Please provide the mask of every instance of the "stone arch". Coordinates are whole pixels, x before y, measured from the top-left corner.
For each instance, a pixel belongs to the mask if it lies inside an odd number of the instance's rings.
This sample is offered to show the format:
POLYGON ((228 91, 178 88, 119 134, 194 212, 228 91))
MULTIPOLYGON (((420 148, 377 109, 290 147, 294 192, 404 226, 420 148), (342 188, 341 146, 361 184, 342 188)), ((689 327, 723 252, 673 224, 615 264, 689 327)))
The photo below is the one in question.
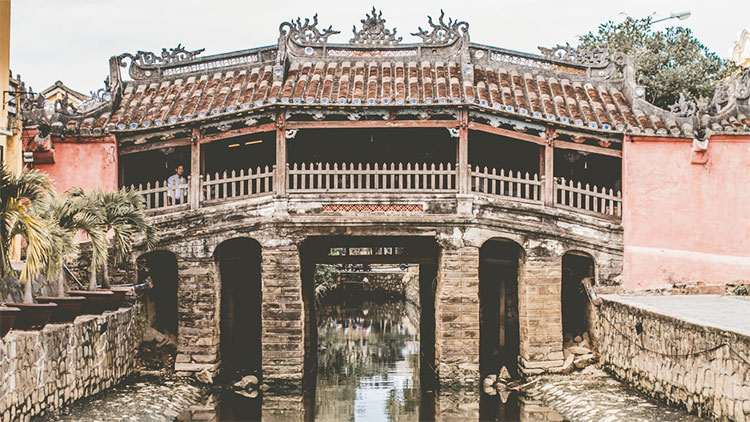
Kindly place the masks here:
POLYGON ((218 244, 212 254, 220 280, 219 321, 219 351, 222 363, 222 371, 226 376, 253 374, 259 375, 262 350, 261 341, 262 332, 261 309, 262 292, 261 285, 261 246, 258 241, 245 237, 238 237, 225 240, 218 244))
POLYGON ((136 259, 138 284, 150 282, 152 286, 144 293, 144 310, 147 322, 149 326, 165 334, 176 336, 178 329, 178 266, 177 256, 173 252, 166 250, 155 250, 141 254, 136 259))
POLYGON ((479 295, 480 299, 479 314, 480 329, 479 336, 479 369, 482 376, 497 372, 504 366, 515 375, 519 371, 517 366, 520 344, 520 335, 518 305, 519 276, 525 253, 524 248, 517 241, 504 237, 493 237, 483 242, 479 250, 479 295))
POLYGON ((563 341, 568 344, 577 337, 582 337, 575 343, 580 343, 583 338, 583 334, 591 331, 591 311, 586 292, 581 282, 585 277, 590 277, 593 285, 596 281, 597 269, 597 262, 592 254, 578 249, 573 249, 565 252, 562 258, 561 302, 563 341))

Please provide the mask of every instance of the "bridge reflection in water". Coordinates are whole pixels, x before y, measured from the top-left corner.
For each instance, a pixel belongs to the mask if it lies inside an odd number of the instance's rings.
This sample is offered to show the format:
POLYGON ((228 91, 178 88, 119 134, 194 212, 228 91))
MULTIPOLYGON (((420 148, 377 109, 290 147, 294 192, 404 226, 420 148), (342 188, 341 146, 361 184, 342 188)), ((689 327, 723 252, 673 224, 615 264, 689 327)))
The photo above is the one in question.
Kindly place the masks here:
POLYGON ((433 390, 426 386, 430 383, 420 379, 419 339, 417 314, 410 302, 368 303, 355 306, 318 305, 318 364, 314 382, 310 381, 303 395, 293 396, 268 393, 255 399, 249 399, 229 391, 206 398, 201 405, 195 406, 181 415, 178 420, 244 421, 249 420, 278 421, 310 420, 323 421, 422 421, 438 420, 525 421, 538 420, 563 421, 562 417, 556 412, 535 401, 512 394, 504 404, 498 396, 479 395, 476 391, 433 390))

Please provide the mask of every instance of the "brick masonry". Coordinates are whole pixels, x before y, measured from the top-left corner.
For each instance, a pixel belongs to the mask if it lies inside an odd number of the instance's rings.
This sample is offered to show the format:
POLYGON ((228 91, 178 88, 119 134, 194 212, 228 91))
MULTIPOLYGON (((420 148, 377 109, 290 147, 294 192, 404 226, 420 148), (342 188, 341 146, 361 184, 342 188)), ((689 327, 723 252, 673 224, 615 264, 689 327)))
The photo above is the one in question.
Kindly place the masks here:
POLYGON ((180 375, 206 370, 212 375, 217 373, 220 363, 219 349, 220 295, 220 279, 217 266, 212 258, 184 258, 178 258, 178 344, 175 365, 175 371, 180 375))
POLYGON ((602 317, 610 321, 623 333, 638 341, 645 348, 663 353, 683 353, 701 350, 726 342, 745 357, 750 356, 750 337, 733 332, 689 322, 669 316, 659 314, 606 298, 600 309, 601 316, 599 320, 600 358, 605 368, 642 391, 656 398, 684 408, 701 416, 719 420, 750 421, 750 367, 735 357, 724 347, 712 352, 685 358, 671 358, 650 353, 625 338, 606 321, 602 317), (643 333, 639 336, 634 328, 637 322, 642 322, 643 333))
POLYGON ((49 324, 41 331, 12 331, 0 341, 0 421, 24 421, 70 404, 78 399, 95 394, 114 385, 133 371, 136 350, 140 342, 140 335, 133 321, 133 312, 131 308, 122 308, 118 311, 106 312, 102 315, 80 315, 73 323, 61 324, 49 324))
POLYGON ((304 311, 299 248, 294 243, 282 242, 272 242, 262 246, 262 262, 261 266, 262 286, 262 355, 263 381, 273 387, 285 389, 300 389, 304 370, 304 311))
MULTIPOLYGON (((262 375, 264 382, 286 388, 300 389, 305 362, 305 350, 314 346, 314 327, 306 306, 309 294, 304 292, 300 246, 310 236, 411 236, 433 238, 440 247, 437 290, 435 300, 436 362, 441 383, 453 385, 475 385, 478 381, 479 308, 478 285, 478 251, 490 239, 508 239, 521 246, 521 262, 519 268, 519 308, 521 368, 525 373, 538 373, 562 365, 562 341, 560 292, 562 255, 572 250, 588 253, 596 262, 597 284, 617 286, 622 265, 621 228, 616 224, 559 210, 517 207, 512 209, 474 199, 470 216, 458 215, 455 206, 440 198, 418 197, 425 211, 421 213, 351 213, 322 212, 322 199, 316 196, 289 201, 286 215, 275 215, 272 202, 253 201, 228 204, 208 209, 152 217, 161 234, 161 247, 177 255, 179 270, 179 316, 177 371, 183 373, 204 371, 216 372, 221 366, 219 320, 221 280, 212 254, 221 242, 237 237, 252 238, 261 245, 262 311, 262 375)), ((372 203, 356 197, 346 197, 352 203, 372 203)))
POLYGON ((479 383, 479 297, 478 293, 479 279, 479 247, 465 246, 458 248, 443 247, 440 252, 438 268, 438 281, 435 301, 436 321, 436 356, 440 385, 460 384, 471 385, 479 383))
POLYGON ((562 265, 562 245, 554 241, 529 241, 525 246, 525 257, 519 270, 519 315, 520 349, 519 363, 521 371, 528 375, 541 373, 548 369, 562 366, 563 361, 561 293, 562 265))

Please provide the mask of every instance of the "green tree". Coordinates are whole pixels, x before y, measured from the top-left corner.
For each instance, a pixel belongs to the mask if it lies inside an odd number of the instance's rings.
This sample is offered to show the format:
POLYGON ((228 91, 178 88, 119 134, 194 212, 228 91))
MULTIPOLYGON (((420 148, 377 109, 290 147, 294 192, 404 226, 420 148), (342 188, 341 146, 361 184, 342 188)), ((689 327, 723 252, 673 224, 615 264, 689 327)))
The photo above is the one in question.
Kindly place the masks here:
POLYGON ((76 234, 81 231, 88 236, 91 241, 92 247, 96 252, 91 255, 98 258, 98 262, 91 262, 95 266, 101 266, 107 256, 107 243, 101 222, 103 218, 103 211, 98 203, 85 196, 82 190, 78 188, 74 188, 61 197, 52 193, 46 199, 42 207, 41 215, 52 223, 52 234, 55 239, 55 246, 50 255, 51 271, 47 273, 48 280, 57 278, 57 292, 59 297, 65 296, 65 275, 63 269, 64 262, 77 257, 78 245, 75 241, 76 234))
POLYGON ((18 235, 22 235, 27 244, 26 253, 26 262, 19 276, 19 280, 25 284, 23 303, 32 303, 32 281, 50 269, 51 263, 49 258, 53 251, 55 244, 51 223, 37 214, 37 209, 44 197, 52 190, 48 177, 43 173, 35 171, 25 171, 15 176, 3 164, 0 168, 0 277, 17 276, 11 265, 11 259, 13 238, 18 235))
POLYGON ((315 288, 314 293, 316 302, 321 302, 324 297, 338 288, 339 284, 338 278, 339 274, 334 265, 328 264, 317 264, 316 266, 314 278, 315 282, 315 288))
MULTIPOLYGON (((147 250, 153 249, 158 241, 155 228, 149 223, 145 215, 142 195, 134 190, 123 188, 118 191, 104 191, 98 189, 84 195, 102 210, 100 223, 103 232, 107 234, 112 233, 113 237, 112 243, 113 249, 112 264, 118 265, 128 259, 132 253, 135 235, 139 233, 143 235, 147 250)), ((107 261, 109 257, 108 253, 103 260, 96 256, 99 252, 93 248, 92 253, 92 263, 89 284, 89 290, 96 290, 97 286, 96 277, 96 270, 101 262, 102 272, 102 285, 106 288, 110 287, 107 261)))
POLYGON ((677 102, 681 93, 689 100, 713 96, 714 82, 727 76, 737 68, 733 63, 722 59, 695 38, 690 28, 673 27, 658 31, 653 31, 651 17, 635 19, 629 17, 619 24, 610 21, 600 25, 596 33, 590 32, 580 39, 579 49, 603 49, 612 54, 619 52, 624 53, 631 57, 635 66, 637 83, 646 86, 646 100, 655 105, 664 109, 677 102))

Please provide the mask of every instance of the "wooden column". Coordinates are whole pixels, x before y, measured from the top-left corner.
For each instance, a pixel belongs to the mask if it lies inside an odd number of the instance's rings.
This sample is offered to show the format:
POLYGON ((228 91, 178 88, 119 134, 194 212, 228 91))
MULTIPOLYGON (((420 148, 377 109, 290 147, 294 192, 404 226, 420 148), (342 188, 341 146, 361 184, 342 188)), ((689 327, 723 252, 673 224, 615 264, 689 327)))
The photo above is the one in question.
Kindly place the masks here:
POLYGON ((540 164, 544 166, 540 168, 544 176, 543 195, 543 201, 546 206, 554 206, 554 194, 555 190, 554 181, 554 149, 553 144, 556 134, 554 130, 548 128, 545 132, 545 143, 541 151, 540 164))
POLYGON ((287 180, 286 173, 287 160, 286 141, 286 127, 285 114, 284 110, 280 110, 277 115, 276 124, 276 164, 274 178, 274 184, 275 194, 278 196, 286 196, 286 191, 287 180))
POLYGON ((457 181, 459 194, 467 194, 470 190, 470 172, 468 160, 468 110, 463 109, 459 111, 459 134, 457 146, 457 162, 458 176, 457 181))
POLYGON ((200 207, 201 191, 201 155, 200 132, 200 128, 196 127, 192 129, 191 144, 191 175, 190 173, 189 200, 191 209, 196 209, 200 207))

